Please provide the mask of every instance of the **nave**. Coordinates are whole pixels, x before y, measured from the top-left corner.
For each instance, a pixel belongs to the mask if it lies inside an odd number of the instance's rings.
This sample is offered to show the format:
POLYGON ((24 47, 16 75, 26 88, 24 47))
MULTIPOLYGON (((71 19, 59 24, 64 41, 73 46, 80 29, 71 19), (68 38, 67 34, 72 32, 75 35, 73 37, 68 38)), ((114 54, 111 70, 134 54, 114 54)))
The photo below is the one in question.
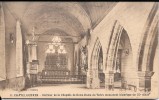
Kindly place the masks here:
POLYGON ((9 90, 16 91, 27 92, 33 89, 43 92, 43 90, 50 90, 50 92, 66 90, 78 92, 77 90, 82 91, 87 93, 100 91, 104 93, 111 92, 126 91, 135 92, 139 91, 149 93, 158 93, 158 83, 158 70, 159 72, 158 63, 159 58, 158 39, 158 6, 156 2, 136 2, 134 3, 128 2, 56 2, 0 2, 0 63, 0 90, 5 91, 9 90))

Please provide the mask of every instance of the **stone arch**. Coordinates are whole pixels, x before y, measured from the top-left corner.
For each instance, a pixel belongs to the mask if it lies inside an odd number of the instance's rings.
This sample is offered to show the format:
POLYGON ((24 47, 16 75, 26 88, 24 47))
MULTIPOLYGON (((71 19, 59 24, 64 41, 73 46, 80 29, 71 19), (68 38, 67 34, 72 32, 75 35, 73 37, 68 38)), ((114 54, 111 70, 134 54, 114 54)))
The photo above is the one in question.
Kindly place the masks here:
POLYGON ((152 47, 153 48, 149 48, 152 50, 149 50, 149 55, 147 61, 149 61, 148 65, 149 67, 148 66, 149 69, 147 70, 152 71, 154 70, 154 63, 153 65, 154 58, 156 54, 155 54, 157 49, 158 41, 157 37, 158 39, 158 33, 157 35, 158 31, 155 35, 155 37, 154 35, 151 41, 152 47))
POLYGON ((137 56, 138 74, 139 80, 139 90, 144 91, 151 91, 151 77, 152 77, 154 73, 153 66, 154 68, 153 62, 154 58, 158 43, 158 19, 157 8, 158 6, 156 2, 153 6, 153 7, 149 15, 146 23, 144 29, 141 39, 141 40, 138 51, 139 54, 137 56))
POLYGON ((128 80, 134 75, 132 75, 126 71, 133 69, 132 62, 131 62, 133 58, 132 49, 130 39, 126 30, 120 24, 117 20, 115 20, 111 33, 108 44, 108 49, 106 53, 106 65, 105 82, 106 80, 105 85, 107 89, 110 84, 114 84, 114 83, 116 80, 116 76, 119 76, 119 74, 115 74, 118 73, 120 73, 120 77, 118 77, 120 82, 123 79, 127 81, 134 81, 132 80, 128 80), (120 56, 119 58, 119 54, 120 52, 120 56))
POLYGON ((99 85, 101 84, 99 84, 98 69, 98 63, 99 59, 97 58, 99 58, 99 54, 102 47, 101 43, 100 42, 99 38, 97 38, 95 43, 94 46, 91 56, 90 67, 89 71, 90 69, 90 84, 91 86, 89 87, 94 88, 99 88, 100 86, 99 85))
POLYGON ((105 70, 103 64, 103 52, 102 45, 99 50, 98 63, 97 62, 98 66, 98 77, 100 82, 99 83, 99 87, 101 88, 105 88, 105 70))
POLYGON ((138 71, 151 71, 148 69, 150 69, 148 65, 149 65, 151 51, 152 51, 151 47, 153 46, 153 41, 154 41, 157 34, 158 21, 157 10, 157 3, 155 3, 147 19, 146 25, 145 26, 144 31, 142 35, 141 40, 138 51, 139 53, 137 57, 138 71))
POLYGON ((120 45, 118 43, 120 39, 121 34, 123 30, 123 28, 119 23, 117 20, 115 20, 112 30, 111 34, 109 40, 110 38, 108 45, 108 47, 106 59, 106 67, 107 71, 112 71, 113 69, 112 65, 113 67, 113 61, 116 55, 115 54, 117 53, 114 53, 118 51, 116 51, 117 45, 120 45))
POLYGON ((91 57, 91 66, 93 66, 93 64, 97 64, 97 61, 99 60, 95 59, 99 56, 100 47, 102 47, 100 42, 99 38, 97 38, 95 43, 94 46, 91 57), (94 63, 94 61, 95 61, 95 62, 94 63))

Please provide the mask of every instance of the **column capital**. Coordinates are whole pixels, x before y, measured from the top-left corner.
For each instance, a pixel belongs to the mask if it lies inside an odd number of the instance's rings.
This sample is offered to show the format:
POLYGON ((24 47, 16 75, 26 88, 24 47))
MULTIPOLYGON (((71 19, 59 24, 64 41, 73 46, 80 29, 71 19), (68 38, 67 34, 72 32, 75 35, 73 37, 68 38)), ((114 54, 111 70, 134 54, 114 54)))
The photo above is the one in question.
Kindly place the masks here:
POLYGON ((149 71, 140 71, 138 72, 139 82, 139 90, 142 91, 146 91, 144 92, 148 91, 151 91, 151 78, 154 73, 155 72, 149 71))
POLYGON ((29 40, 26 40, 26 44, 29 45, 33 45, 37 46, 37 42, 29 40))
POLYGON ((154 72, 150 71, 139 71, 138 74, 139 77, 149 77, 153 76, 154 72))
POLYGON ((105 71, 106 74, 113 74, 115 73, 111 70, 112 71, 105 71))
POLYGON ((112 71, 107 71, 109 72, 105 72, 105 75, 111 77, 109 76, 114 76, 114 72, 112 71))

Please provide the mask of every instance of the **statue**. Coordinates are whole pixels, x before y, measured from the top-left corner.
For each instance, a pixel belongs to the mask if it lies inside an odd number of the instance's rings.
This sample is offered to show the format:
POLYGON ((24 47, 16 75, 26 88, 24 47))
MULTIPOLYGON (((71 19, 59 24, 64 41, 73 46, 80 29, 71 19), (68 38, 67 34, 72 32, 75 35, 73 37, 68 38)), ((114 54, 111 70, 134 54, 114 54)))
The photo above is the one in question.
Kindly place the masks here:
POLYGON ((84 47, 82 47, 81 54, 81 71, 85 73, 88 69, 87 58, 87 50, 86 46, 84 47))

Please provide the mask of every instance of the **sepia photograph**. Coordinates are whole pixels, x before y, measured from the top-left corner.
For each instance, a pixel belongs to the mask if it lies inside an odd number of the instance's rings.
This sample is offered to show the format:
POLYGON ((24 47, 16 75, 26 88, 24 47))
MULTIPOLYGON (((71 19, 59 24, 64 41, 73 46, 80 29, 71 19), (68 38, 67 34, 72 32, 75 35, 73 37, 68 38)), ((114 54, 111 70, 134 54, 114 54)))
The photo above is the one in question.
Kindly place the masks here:
POLYGON ((158 11, 158 2, 50 2, 31 2, 27 1, 19 2, 9 2, 1 1, 0 4, 0 96, 2 99, 21 98, 65 98, 69 99, 73 98, 86 99, 96 98, 101 99, 155 99, 159 98, 159 60, 158 29, 159 16, 158 11))

